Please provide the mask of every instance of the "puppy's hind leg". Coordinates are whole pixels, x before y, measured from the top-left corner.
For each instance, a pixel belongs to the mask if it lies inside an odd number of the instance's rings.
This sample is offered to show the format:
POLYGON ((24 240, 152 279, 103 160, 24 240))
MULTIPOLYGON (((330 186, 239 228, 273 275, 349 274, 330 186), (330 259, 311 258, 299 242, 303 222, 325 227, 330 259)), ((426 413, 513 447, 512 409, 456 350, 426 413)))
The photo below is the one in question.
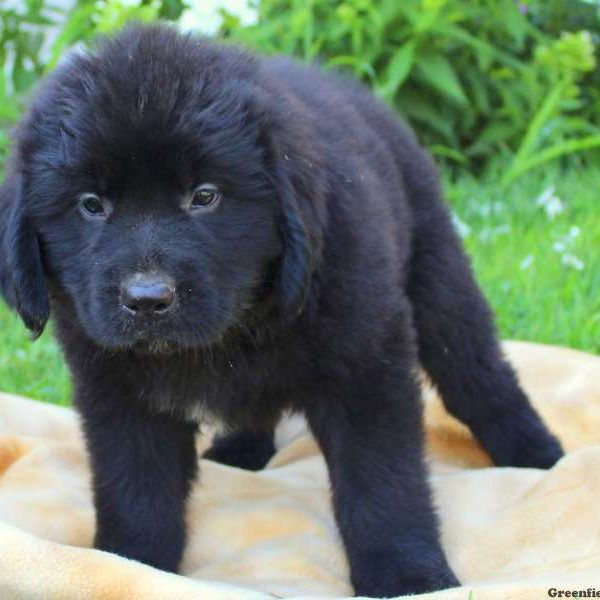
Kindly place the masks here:
POLYGON ((497 340, 491 312, 474 279, 469 262, 454 231, 446 210, 437 196, 437 190, 423 190, 428 214, 417 227, 408 291, 413 307, 418 336, 420 361, 438 389, 449 412, 469 426, 479 441, 497 465, 544 468, 550 468, 563 454, 560 444, 543 423, 519 385, 515 373, 503 356, 497 340))
POLYGON ((275 452, 273 432, 236 431, 218 435, 214 438, 212 446, 203 454, 203 458, 219 463, 244 469, 256 471, 263 469, 275 452))

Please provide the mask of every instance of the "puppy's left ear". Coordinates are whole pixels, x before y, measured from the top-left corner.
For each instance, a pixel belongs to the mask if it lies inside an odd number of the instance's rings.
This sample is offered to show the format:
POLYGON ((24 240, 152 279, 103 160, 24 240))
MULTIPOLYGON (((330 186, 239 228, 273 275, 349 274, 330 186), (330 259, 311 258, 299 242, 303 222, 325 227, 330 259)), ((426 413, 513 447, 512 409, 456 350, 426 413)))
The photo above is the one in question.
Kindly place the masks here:
POLYGON ((0 190, 0 243, 2 247, 2 255, 0 259, 0 285, 2 294, 9 305, 16 310, 31 333, 32 339, 37 339, 43 331, 49 317, 50 310, 41 257, 38 237, 29 217, 25 213, 22 198, 22 184, 20 176, 13 173, 7 179, 0 190))

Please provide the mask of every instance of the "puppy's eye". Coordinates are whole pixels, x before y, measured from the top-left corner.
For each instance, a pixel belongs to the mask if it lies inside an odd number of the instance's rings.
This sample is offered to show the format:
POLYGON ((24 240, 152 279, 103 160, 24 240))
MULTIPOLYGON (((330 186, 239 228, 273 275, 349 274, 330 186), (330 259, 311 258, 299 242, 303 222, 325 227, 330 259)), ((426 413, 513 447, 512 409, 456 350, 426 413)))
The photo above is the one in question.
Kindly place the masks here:
POLYGON ((95 219, 105 219, 110 215, 111 206, 109 202, 92 193, 83 193, 79 199, 79 208, 81 212, 85 217, 95 219))
POLYGON ((190 204, 190 210, 195 211, 207 211, 214 210, 219 204, 221 200, 221 195, 217 187, 212 184, 202 184, 196 188, 193 193, 190 204))

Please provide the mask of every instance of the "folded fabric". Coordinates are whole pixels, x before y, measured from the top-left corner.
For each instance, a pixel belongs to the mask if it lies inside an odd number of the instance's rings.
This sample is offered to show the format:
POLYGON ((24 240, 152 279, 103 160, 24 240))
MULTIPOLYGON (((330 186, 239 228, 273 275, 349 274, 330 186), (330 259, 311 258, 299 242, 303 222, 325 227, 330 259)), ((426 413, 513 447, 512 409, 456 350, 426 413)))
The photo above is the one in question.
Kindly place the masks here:
MULTIPOLYGON (((344 555, 330 507, 327 475, 324 462, 302 419, 294 418, 284 421, 277 434, 278 451, 265 470, 253 473, 202 460, 201 477, 189 499, 189 540, 180 576, 167 573, 91 548, 94 523, 85 450, 75 414, 71 410, 0 393, 0 600, 43 598, 48 599, 264 599, 276 597, 346 597, 352 594, 344 555)), ((504 346, 534 404, 569 452, 551 471, 494 467, 465 427, 448 415, 433 390, 425 390, 427 436, 434 492, 442 524, 443 542, 450 562, 465 586, 419 597, 434 599, 535 599, 549 597, 549 591, 600 589, 600 358, 562 348, 512 342, 504 346)), ((198 439, 200 451, 208 445, 207 437, 198 439)))

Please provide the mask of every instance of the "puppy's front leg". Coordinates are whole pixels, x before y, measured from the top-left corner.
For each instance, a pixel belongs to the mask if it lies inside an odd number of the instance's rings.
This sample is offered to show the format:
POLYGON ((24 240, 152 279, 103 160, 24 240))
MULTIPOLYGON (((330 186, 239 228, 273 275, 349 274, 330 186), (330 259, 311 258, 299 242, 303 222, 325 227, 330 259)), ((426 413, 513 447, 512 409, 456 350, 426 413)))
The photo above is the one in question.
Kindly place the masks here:
POLYGON ((375 365, 357 365, 353 375, 335 386, 324 384, 323 393, 306 411, 309 423, 324 453, 329 469, 335 514, 348 557, 351 579, 357 595, 377 597, 393 597, 409 593, 421 593, 460 585, 447 563, 438 538, 438 523, 431 501, 423 455, 422 412, 418 387, 408 365, 395 357, 375 365))
POLYGON ((103 390, 80 390, 76 396, 76 402, 80 409, 91 463, 96 519, 95 547, 168 571, 176 571, 181 559, 185 541, 185 500, 197 471, 197 462, 195 446, 195 425, 177 422, 166 416, 149 414, 135 405, 131 398, 119 396, 116 385, 103 390))

